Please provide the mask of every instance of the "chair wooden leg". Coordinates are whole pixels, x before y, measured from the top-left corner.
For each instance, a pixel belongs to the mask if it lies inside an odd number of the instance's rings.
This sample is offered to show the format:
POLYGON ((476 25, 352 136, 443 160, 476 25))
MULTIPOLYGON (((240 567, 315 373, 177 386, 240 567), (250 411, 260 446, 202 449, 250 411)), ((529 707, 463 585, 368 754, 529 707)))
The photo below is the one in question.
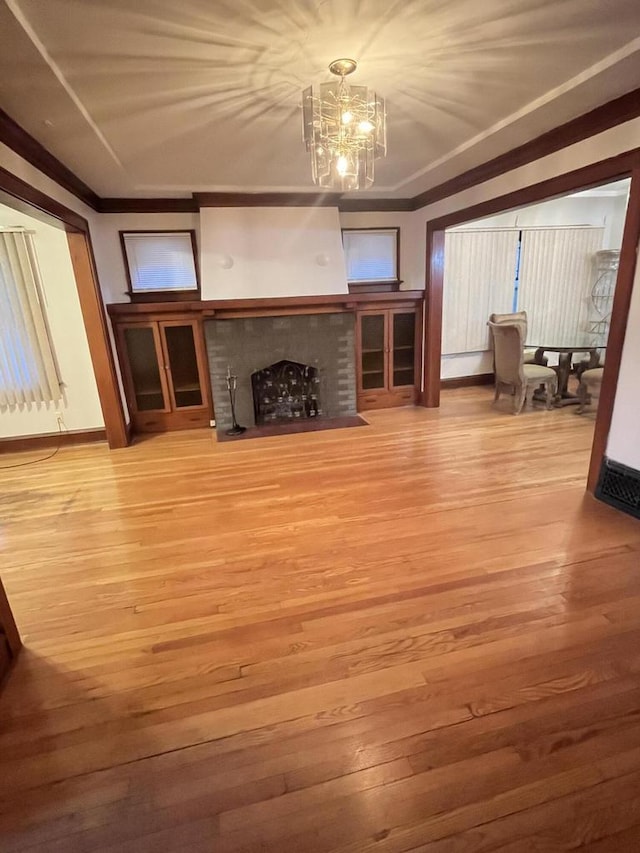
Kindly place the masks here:
POLYGON ((526 394, 526 388, 523 388, 516 391, 514 395, 514 407, 513 414, 518 415, 522 410, 525 402, 526 394))
POLYGON ((557 382, 545 382, 546 396, 546 409, 551 410, 557 391, 557 382))
POLYGON ((500 385, 496 382, 495 388, 494 399, 493 404, 494 402, 494 406, 498 401, 500 397, 501 391, 500 385))
POLYGON ((582 414, 589 402, 589 396, 586 385, 581 382, 578 388, 578 392, 579 404, 577 408, 577 413, 582 414))

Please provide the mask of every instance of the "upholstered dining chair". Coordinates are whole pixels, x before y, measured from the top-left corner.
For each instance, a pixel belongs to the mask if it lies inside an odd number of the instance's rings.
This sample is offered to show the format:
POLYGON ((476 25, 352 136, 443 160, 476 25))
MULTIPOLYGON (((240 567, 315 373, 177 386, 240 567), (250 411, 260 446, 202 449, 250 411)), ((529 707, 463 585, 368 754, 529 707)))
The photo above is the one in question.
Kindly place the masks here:
POLYGON ((503 392, 514 395, 514 414, 519 414, 527 400, 531 405, 536 388, 543 386, 546 394, 546 408, 550 409, 558 387, 557 373, 552 369, 542 365, 525 363, 523 349, 523 331, 521 323, 495 323, 490 321, 489 325, 493 339, 494 351, 495 389, 494 404, 503 392))
POLYGON ((582 414, 587 406, 591 403, 594 397, 599 400, 604 370, 603 366, 584 370, 580 375, 580 381, 578 389, 579 406, 576 413, 582 414))
MULTIPOLYGON (((516 323, 522 325, 522 335, 523 343, 527 341, 528 325, 527 312, 523 310, 518 312, 508 313, 492 313, 489 318, 490 322, 498 324, 506 324, 516 323)), ((535 357, 536 353, 536 349, 524 349, 524 363, 536 363, 535 357)), ((543 357, 540 363, 546 365, 548 361, 547 357, 543 357)))

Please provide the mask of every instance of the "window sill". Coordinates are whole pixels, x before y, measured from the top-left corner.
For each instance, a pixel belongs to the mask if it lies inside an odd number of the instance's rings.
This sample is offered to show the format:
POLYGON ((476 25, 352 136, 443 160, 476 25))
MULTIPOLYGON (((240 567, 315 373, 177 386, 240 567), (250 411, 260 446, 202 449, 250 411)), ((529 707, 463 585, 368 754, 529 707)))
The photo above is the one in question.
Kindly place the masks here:
POLYGON ((348 288, 349 292, 354 294, 361 293, 398 292, 403 281, 399 280, 394 282, 348 282, 348 288))
POLYGON ((159 291, 140 293, 129 292, 127 293, 132 303, 184 302, 195 302, 201 300, 200 289, 195 290, 181 291, 159 291))

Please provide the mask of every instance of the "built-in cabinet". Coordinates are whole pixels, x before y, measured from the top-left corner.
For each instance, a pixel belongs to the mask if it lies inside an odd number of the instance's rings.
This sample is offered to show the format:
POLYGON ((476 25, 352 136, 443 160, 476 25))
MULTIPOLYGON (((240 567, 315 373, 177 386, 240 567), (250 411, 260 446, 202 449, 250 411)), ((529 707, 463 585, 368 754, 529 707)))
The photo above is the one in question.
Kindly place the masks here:
POLYGON ((199 319, 178 316, 159 320, 116 322, 115 331, 120 365, 133 427, 136 432, 155 432, 208 426, 212 417, 211 397, 202 328, 199 319))
POLYGON ((401 307, 358 311, 356 315, 357 321, 357 398, 359 411, 375 408, 382 408, 415 404, 418 399, 420 380, 419 336, 421 331, 419 319, 420 313, 416 307, 401 307))
POLYGON ((423 294, 417 291, 273 299, 213 300, 189 303, 176 307, 166 303, 109 305, 108 309, 113 325, 122 377, 134 432, 152 432, 208 426, 214 414, 203 324, 210 318, 227 319, 338 312, 355 314, 356 328, 357 411, 415 404, 419 401, 422 369, 422 316, 423 294))

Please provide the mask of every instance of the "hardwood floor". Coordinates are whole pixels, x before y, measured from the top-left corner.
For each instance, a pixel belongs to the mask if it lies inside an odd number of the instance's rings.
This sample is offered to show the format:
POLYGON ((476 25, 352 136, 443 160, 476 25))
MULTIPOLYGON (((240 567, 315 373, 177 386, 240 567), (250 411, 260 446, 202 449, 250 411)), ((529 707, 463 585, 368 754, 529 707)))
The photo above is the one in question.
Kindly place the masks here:
MULTIPOLYGON (((583 494, 594 420, 567 410, 525 412, 520 418, 492 410, 489 388, 447 390, 441 408, 367 412, 368 427, 218 444, 207 430, 154 436, 127 450, 110 452, 102 446, 66 447, 51 461, 2 472, 0 539, 3 579, 26 646, 0 697, 0 849, 5 853, 140 853, 160 851, 199 853, 375 853, 481 851, 637 851, 640 847, 640 524, 583 494)), ((0 465, 37 456, 2 456, 0 465)))

